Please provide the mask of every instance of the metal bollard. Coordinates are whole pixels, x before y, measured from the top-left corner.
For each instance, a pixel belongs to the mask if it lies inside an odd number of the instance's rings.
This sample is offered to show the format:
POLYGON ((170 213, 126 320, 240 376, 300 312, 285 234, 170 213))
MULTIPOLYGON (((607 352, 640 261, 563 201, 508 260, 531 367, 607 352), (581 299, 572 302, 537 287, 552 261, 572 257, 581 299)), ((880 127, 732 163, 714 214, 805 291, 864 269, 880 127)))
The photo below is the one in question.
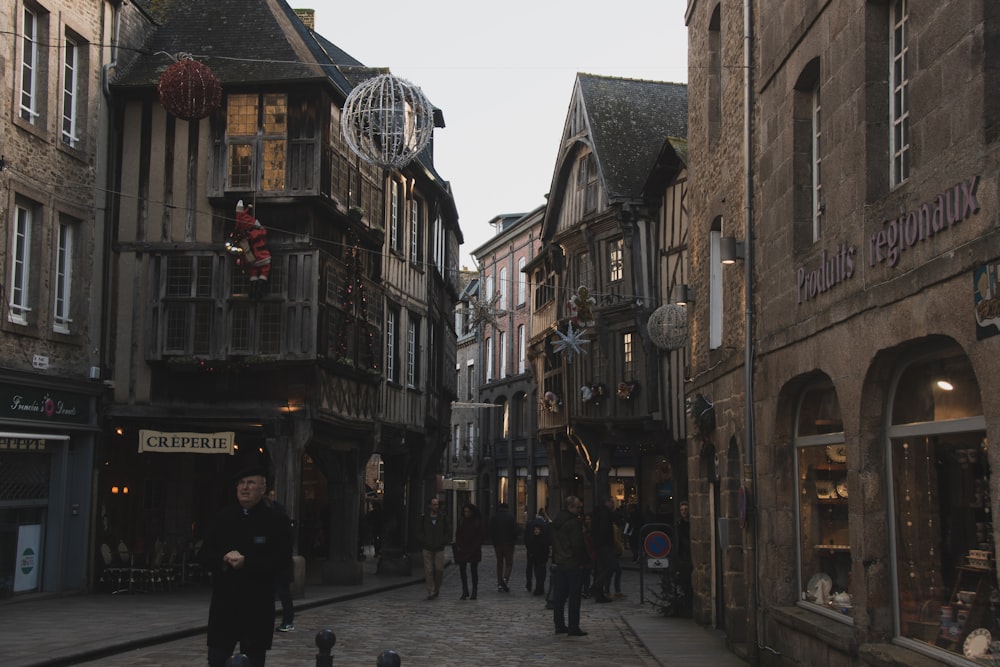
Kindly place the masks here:
POLYGON ((376 667, 401 667, 401 658, 395 651, 387 650, 381 653, 377 658, 376 667))
POLYGON ((249 658, 245 654, 237 653, 229 657, 225 663, 226 667, 252 667, 249 658))
POLYGON ((324 629, 317 633, 315 639, 315 643, 320 652, 316 655, 315 667, 332 667, 333 662, 332 649, 336 642, 335 634, 330 629, 324 629))

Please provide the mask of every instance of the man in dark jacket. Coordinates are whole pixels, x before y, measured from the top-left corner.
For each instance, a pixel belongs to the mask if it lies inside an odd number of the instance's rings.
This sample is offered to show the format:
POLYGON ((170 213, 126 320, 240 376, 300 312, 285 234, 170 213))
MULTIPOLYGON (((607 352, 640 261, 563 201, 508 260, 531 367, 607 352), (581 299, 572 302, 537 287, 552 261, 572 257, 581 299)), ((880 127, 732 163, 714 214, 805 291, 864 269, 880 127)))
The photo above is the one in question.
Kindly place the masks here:
POLYGON ((507 503, 500 503, 495 514, 491 518, 489 524, 490 535, 496 557, 498 592, 509 592, 509 579, 512 572, 514 548, 518 533, 516 519, 510 511, 507 503))
POLYGON ((262 501, 267 490, 266 473, 260 466, 240 471, 236 479, 237 504, 223 510, 219 513, 203 550, 204 564, 213 576, 213 588, 209 614, 207 642, 209 667, 223 667, 238 643, 253 667, 264 667, 266 652, 272 645, 274 610, 274 584, 279 573, 291 559, 292 541, 287 518, 262 501))
POLYGON ((553 614, 556 634, 567 634, 571 636, 584 636, 588 634, 579 627, 582 569, 589 560, 586 549, 580 512, 584 503, 578 498, 570 495, 565 500, 565 507, 557 516, 552 524, 553 589, 554 587, 553 614), (567 601, 569 609, 567 626, 565 617, 567 601))
POLYGON ((422 516, 417 532, 417 539, 422 549, 425 579, 428 593, 427 600, 438 598, 443 577, 444 559, 444 548, 451 543, 451 530, 448 524, 446 515, 440 511, 440 501, 436 498, 432 498, 429 502, 428 512, 422 516))

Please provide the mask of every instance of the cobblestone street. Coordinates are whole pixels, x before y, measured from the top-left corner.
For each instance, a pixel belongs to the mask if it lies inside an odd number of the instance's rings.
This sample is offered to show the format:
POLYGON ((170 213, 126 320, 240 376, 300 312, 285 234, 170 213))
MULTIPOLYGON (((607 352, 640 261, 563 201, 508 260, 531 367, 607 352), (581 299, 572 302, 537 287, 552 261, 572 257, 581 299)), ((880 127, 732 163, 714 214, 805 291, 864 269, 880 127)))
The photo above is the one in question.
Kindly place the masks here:
MULTIPOLYGON (((458 571, 453 567, 447 568, 441 595, 437 600, 425 600, 425 588, 420 584, 300 612, 295 618, 296 632, 277 634, 267 660, 268 667, 313 667, 316 657, 315 635, 324 628, 335 632, 334 665, 373 666, 380 652, 392 649, 401 656, 403 667, 469 667, 475 665, 502 667, 546 665, 616 665, 622 667, 655 667, 660 665, 630 629, 627 620, 632 615, 656 616, 650 605, 639 605, 639 573, 632 571, 623 572, 622 588, 628 595, 605 605, 583 600, 580 626, 590 634, 584 637, 555 636, 551 611, 545 609, 543 598, 530 595, 524 588, 523 571, 516 566, 510 593, 498 593, 495 589, 492 562, 483 562, 479 600, 461 601, 458 571)), ((83 663, 95 667, 193 666, 205 664, 205 636, 200 635, 83 663)))

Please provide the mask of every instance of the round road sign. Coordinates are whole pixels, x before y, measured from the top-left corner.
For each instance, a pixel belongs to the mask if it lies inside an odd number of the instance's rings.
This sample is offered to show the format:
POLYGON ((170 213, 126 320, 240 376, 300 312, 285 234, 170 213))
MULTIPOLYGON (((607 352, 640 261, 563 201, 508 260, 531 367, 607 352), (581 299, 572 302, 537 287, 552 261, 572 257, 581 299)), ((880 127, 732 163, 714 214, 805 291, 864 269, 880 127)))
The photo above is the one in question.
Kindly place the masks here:
POLYGON ((648 556, 655 559, 660 559, 665 558, 669 555, 671 548, 671 541, 666 532, 654 530, 648 533, 644 540, 644 548, 648 556))

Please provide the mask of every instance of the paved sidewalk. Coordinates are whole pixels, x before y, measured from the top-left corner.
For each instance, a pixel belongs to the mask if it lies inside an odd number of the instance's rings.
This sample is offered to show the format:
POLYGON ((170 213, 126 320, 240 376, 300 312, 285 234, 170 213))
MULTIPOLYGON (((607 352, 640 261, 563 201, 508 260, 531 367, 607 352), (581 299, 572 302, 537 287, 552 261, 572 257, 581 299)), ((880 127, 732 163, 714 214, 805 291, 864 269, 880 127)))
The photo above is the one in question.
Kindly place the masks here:
MULTIPOLYGON (((80 664, 131 650, 204 634, 210 591, 207 586, 194 585, 177 590, 158 593, 72 595, 61 597, 41 597, 0 604, 0 662, 6 667, 56 667, 80 664)), ((663 667, 745 667, 747 663, 726 649, 722 635, 686 619, 668 619, 659 614, 649 605, 639 605, 638 575, 632 571, 626 578, 634 590, 626 590, 634 603, 622 608, 621 620, 663 667)), ((355 586, 336 586, 308 583, 304 598, 295 600, 297 612, 336 604, 405 587, 422 585, 421 569, 415 565, 411 576, 379 576, 375 574, 375 560, 370 558, 363 563, 363 583, 355 586)), ((487 582, 494 566, 492 549, 484 548, 484 561, 480 570, 487 582)), ((524 562, 521 550, 515 557, 515 580, 524 575, 517 564, 524 562)), ((644 585, 649 588, 652 582, 647 578, 644 585)))

